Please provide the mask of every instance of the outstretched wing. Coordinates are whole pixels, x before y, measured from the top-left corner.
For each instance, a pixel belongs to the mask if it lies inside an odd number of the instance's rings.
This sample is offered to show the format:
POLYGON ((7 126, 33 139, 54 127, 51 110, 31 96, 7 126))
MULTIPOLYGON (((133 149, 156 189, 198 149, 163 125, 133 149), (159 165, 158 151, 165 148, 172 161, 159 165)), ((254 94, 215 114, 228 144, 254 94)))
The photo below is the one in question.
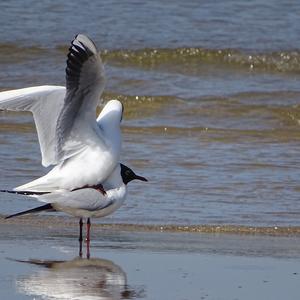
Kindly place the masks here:
MULTIPOLYGON (((0 109, 31 111, 33 115, 36 125, 42 156, 42 164, 46 167, 50 165, 54 165, 76 154, 86 147, 86 143, 95 137, 94 130, 97 126, 96 120, 96 108, 103 90, 105 81, 103 65, 101 59, 93 42, 86 36, 79 33, 72 42, 70 47, 67 61, 66 76, 66 84, 67 88, 59 86, 41 86, 2 92, 0 95, 0 109)), ((98 136, 97 143, 105 151, 107 148, 104 141, 101 146, 101 140, 98 136)))
POLYGON ((32 112, 36 126, 42 157, 42 164, 46 167, 52 164, 57 164, 56 145, 56 125, 59 115, 64 103, 64 99, 66 92, 65 87, 59 86, 38 86, 36 87, 31 87, 22 89, 0 92, 0 109, 5 110, 24 111, 28 111, 32 112))
POLYGON ((66 84, 67 90, 63 108, 58 119, 57 126, 57 131, 58 157, 65 159, 76 154, 86 146, 88 132, 96 126, 96 108, 105 84, 104 68, 99 54, 93 42, 86 36, 79 33, 72 42, 70 47, 67 61, 66 76, 66 84))

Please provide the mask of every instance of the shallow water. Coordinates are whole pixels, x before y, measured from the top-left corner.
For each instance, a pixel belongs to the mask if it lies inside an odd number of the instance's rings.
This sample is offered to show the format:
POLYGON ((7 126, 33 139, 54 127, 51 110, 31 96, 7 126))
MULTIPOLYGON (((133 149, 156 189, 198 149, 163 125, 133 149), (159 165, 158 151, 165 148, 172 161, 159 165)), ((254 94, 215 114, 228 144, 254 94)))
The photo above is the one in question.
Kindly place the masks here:
POLYGON ((174 299, 285 299, 299 299, 299 244, 294 237, 250 236, 151 232, 141 232, 118 228, 104 228, 100 226, 94 226, 92 232, 93 239, 90 259, 76 257, 78 249, 78 242, 76 238, 75 227, 62 222, 61 226, 56 223, 45 223, 46 218, 41 218, 40 227, 32 220, 31 224, 12 223, 0 225, 1 240, 0 263, 1 267, 0 278, 0 299, 174 299))
MULTIPOLYGON (((119 98, 125 105, 123 128, 124 138, 122 160, 151 181, 147 184, 131 183, 126 204, 105 222, 149 224, 205 225, 284 226, 300 226, 300 205, 299 201, 300 181, 300 136, 299 132, 300 116, 300 68, 299 15, 300 3, 285 1, 254 1, 248 3, 235 0, 207 3, 203 1, 154 1, 143 3, 136 1, 111 1, 104 4, 79 1, 71 4, 48 1, 33 2, 25 7, 21 1, 16 0, 1 5, 0 16, 0 90, 43 84, 64 84, 64 69, 69 40, 78 32, 88 33, 100 48, 105 62, 108 79, 104 99, 119 98)), ((1 188, 10 188, 29 181, 45 173, 40 164, 40 154, 32 120, 29 114, 0 112, 0 174, 1 188)), ((1 195, 2 213, 9 213, 34 206, 35 201, 10 195, 1 195)))

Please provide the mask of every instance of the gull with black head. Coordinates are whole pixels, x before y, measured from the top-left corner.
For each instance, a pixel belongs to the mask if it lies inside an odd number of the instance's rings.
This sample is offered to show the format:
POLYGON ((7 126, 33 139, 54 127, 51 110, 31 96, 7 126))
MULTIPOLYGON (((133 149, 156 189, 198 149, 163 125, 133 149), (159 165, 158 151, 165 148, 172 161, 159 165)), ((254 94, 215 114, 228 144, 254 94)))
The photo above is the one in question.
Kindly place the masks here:
POLYGON ((35 208, 7 216, 6 219, 32 213, 47 211, 60 211, 80 218, 79 225, 80 223, 79 240, 80 244, 79 255, 82 256, 82 219, 87 218, 87 231, 86 235, 87 249, 87 257, 89 257, 90 229, 90 217, 103 217, 111 214, 123 204, 127 194, 127 185, 130 181, 135 180, 147 181, 147 179, 134 173, 130 168, 120 163, 105 182, 103 182, 101 191, 100 191, 93 187, 87 187, 69 191, 60 191, 48 193, 41 193, 35 194, 31 192, 21 191, 6 191, 13 193, 31 196, 42 202, 47 203, 35 208))

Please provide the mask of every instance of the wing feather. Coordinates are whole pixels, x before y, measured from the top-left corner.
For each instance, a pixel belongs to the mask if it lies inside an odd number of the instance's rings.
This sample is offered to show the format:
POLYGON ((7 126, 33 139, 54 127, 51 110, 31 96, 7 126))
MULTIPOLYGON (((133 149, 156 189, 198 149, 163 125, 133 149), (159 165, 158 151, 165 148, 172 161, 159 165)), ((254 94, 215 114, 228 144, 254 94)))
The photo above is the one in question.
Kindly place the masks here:
POLYGON ((67 88, 58 86, 42 86, 2 92, 0 95, 0 109, 31 111, 35 120, 42 156, 42 164, 46 167, 50 165, 55 165, 79 153, 87 147, 89 141, 98 145, 104 151, 108 150, 96 122, 96 108, 103 90, 105 81, 104 70, 102 62, 96 47, 92 41, 84 35, 80 34, 75 37, 71 44, 68 55, 66 71, 66 84, 67 88), (100 132, 95 133, 95 130, 100 132))
POLYGON ((47 194, 35 197, 40 201, 52 204, 54 208, 61 208, 58 210, 66 211, 69 207, 69 209, 80 210, 84 210, 91 211, 104 209, 113 203, 112 200, 109 199, 100 192, 92 188, 78 189, 80 190, 60 192, 47 194))
MULTIPOLYGON (((87 146, 87 141, 93 140, 93 132, 96 122, 96 108, 100 100, 101 94, 104 88, 105 78, 103 65, 99 54, 93 42, 86 36, 79 33, 71 43, 67 60, 66 75, 66 82, 67 90, 63 108, 58 119, 56 131, 58 142, 58 156, 65 159, 75 155, 87 146)), ((104 141, 101 146, 105 148, 104 141)))
POLYGON ((46 167, 53 164, 57 164, 56 141, 56 124, 61 110, 63 106, 66 91, 65 87, 59 86, 38 86, 36 87, 32 87, 21 89, 6 91, 0 93, 0 109, 4 110, 21 111, 28 111, 32 112, 36 126, 42 157, 42 164, 46 167))

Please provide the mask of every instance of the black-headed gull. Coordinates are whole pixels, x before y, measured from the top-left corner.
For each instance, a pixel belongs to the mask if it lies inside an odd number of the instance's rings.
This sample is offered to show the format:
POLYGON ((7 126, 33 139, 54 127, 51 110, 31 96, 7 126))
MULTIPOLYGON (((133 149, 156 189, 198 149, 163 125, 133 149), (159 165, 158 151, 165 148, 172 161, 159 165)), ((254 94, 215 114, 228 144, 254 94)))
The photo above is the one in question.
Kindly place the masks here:
POLYGON ((0 109, 20 111, 32 111, 37 130, 42 157, 43 166, 55 165, 51 171, 44 176, 26 184, 17 187, 12 191, 5 191, 35 197, 40 201, 48 203, 35 209, 9 216, 8 218, 27 213, 52 209, 65 212, 80 217, 80 231, 82 240, 82 218, 87 217, 87 241, 89 241, 90 217, 94 216, 99 217, 106 216, 120 207, 126 196, 126 184, 134 179, 147 181, 144 177, 138 176, 129 168, 119 163, 121 147, 121 135, 120 124, 123 113, 123 105, 117 100, 112 100, 107 103, 96 120, 95 116, 96 108, 104 88, 105 78, 103 65, 95 44, 86 35, 78 34, 71 43, 68 55, 66 71, 66 88, 61 86, 41 86, 1 92, 0 97, 0 109))

